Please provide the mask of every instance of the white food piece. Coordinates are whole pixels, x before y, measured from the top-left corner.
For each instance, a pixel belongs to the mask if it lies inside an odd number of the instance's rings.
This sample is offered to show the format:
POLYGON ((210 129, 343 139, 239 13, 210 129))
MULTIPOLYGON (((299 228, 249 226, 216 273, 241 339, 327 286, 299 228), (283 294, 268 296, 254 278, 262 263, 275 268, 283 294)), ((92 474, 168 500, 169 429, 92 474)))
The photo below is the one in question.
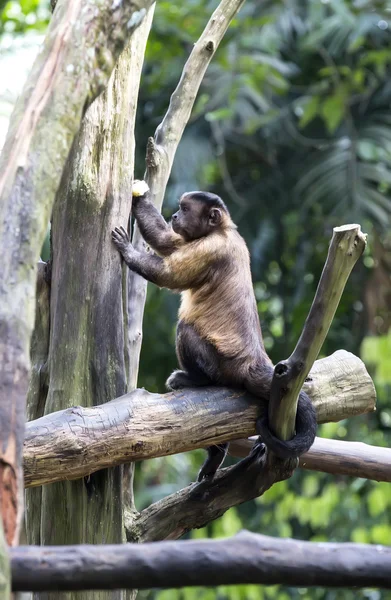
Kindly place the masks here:
POLYGON ((149 191, 149 187, 147 183, 143 180, 136 180, 133 182, 132 195, 138 197, 143 195, 147 192, 149 191))

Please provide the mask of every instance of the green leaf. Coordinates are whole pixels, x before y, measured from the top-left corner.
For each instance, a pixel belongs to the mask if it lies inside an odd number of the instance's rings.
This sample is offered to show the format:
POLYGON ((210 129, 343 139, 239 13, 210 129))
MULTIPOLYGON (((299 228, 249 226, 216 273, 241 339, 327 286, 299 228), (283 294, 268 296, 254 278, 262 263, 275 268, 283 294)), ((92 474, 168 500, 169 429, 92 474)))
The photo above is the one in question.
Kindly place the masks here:
POLYGON ((386 509, 388 504, 388 494, 384 491, 382 491, 379 487, 375 487, 368 495, 368 504, 369 512, 372 517, 376 517, 383 513, 386 509))
POLYGON ((344 116, 345 112, 346 97, 346 93, 341 89, 332 96, 326 99, 323 103, 321 109, 321 113, 324 119, 327 128, 330 134, 333 134, 341 122, 344 116))
POLYGON ((372 535, 372 542, 385 545, 391 545, 391 527, 385 524, 381 525, 380 524, 374 526, 371 531, 372 535))
POLYGON ((358 527, 353 530, 351 537, 352 541, 356 543, 369 543, 370 541, 370 536, 369 531, 362 527, 358 527))
POLYGON ((299 128, 303 128, 317 116, 319 111, 320 99, 318 96, 314 96, 305 104, 304 111, 300 119, 299 124, 299 128))
POLYGON ((228 119, 232 117, 234 113, 233 109, 231 108, 223 108, 207 113, 206 112, 205 118, 207 121, 212 122, 228 119))

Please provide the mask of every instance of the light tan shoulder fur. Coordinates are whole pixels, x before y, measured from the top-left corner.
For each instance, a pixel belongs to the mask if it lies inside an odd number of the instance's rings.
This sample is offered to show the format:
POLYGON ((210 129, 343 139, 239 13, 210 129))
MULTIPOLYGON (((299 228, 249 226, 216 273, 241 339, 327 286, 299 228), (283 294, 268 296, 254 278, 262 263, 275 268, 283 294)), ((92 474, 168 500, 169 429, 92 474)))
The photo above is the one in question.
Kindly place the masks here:
MULTIPOLYGON (((179 319, 194 326, 202 338, 206 339, 212 343, 223 356, 248 359, 248 341, 253 338, 256 345, 261 338, 260 327, 252 284, 249 252, 243 239, 234 228, 229 228, 221 233, 203 238, 199 242, 204 242, 203 251, 199 255, 193 248, 193 254, 203 261, 208 268, 208 273, 205 281, 198 286, 187 290, 182 293, 181 305, 179 312, 179 319)), ((187 249, 191 252, 192 244, 188 244, 187 249)))

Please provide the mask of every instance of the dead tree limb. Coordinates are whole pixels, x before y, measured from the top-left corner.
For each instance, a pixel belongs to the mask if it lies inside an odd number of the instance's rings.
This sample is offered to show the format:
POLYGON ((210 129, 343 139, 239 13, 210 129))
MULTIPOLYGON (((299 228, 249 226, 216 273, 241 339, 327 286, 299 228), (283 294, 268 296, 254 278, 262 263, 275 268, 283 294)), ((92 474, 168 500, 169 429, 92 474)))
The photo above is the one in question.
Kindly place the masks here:
MULTIPOLYGON (((61 480, 79 478, 101 469, 131 461, 182 452, 214 443, 246 437, 255 433, 255 420, 264 406, 259 400, 239 390, 229 390, 222 388, 201 388, 160 395, 137 390, 103 405, 92 407, 75 407, 49 414, 27 424, 24 451, 25 482, 28 487, 61 480)), ((312 371, 308 391, 317 408, 319 422, 332 421, 374 410, 375 396, 373 384, 361 360, 346 351, 339 351, 330 357, 316 362, 312 371)))
MULTIPOLYGON (((391 482, 391 448, 372 446, 364 443, 320 438, 316 438, 314 443, 310 450, 299 459, 299 467, 304 469, 320 471, 336 475, 344 475, 364 478, 376 481, 391 482)), ((231 456, 244 457, 251 453, 256 437, 244 440, 244 439, 231 442, 229 450, 231 456)))
MULTIPOLYGON (((208 66, 213 57, 231 22, 238 12, 245 0, 222 0, 212 15, 199 39, 195 44, 191 53, 183 69, 180 80, 171 97, 169 108, 161 123, 156 130, 154 137, 149 138, 147 147, 145 179, 149 186, 152 200, 157 208, 161 210, 163 199, 177 148, 189 119, 198 92, 208 66)), ((142 341, 142 324, 146 295, 147 281, 135 273, 129 273, 129 304, 132 308, 129 321, 129 334, 130 354, 132 358, 130 366, 130 385, 135 387, 137 383, 138 367, 142 341)), ((132 241, 135 247, 140 248, 143 243, 139 230, 135 224, 132 241)))
POLYGON ((306 542, 289 539, 277 539, 247 532, 242 532, 232 538, 220 540, 167 541, 158 543, 96 546, 22 547, 11 549, 12 582, 14 591, 31 591, 139 588, 177 588, 185 586, 210 586, 236 584, 282 584, 291 586, 360 587, 373 587, 391 589, 391 548, 385 546, 347 543, 322 543, 306 542))
POLYGON ((140 23, 150 0, 126 2, 75 0, 71 2, 60 0, 56 7, 43 48, 36 60, 10 120, 10 127, 0 160, 0 251, 3 267, 0 272, 0 493, 5 535, 9 543, 17 543, 23 510, 23 476, 21 464, 25 415, 25 402, 28 385, 30 336, 33 328, 36 268, 54 197, 60 181, 62 170, 74 137, 79 127, 83 111, 102 90, 107 82, 116 60, 131 32, 140 23))
POLYGON ((287 360, 280 361, 275 367, 268 412, 271 427, 280 438, 284 440, 290 439, 294 435, 298 395, 311 368, 318 355, 326 337, 348 278, 355 264, 364 251, 366 243, 366 235, 361 232, 360 225, 346 225, 334 228, 327 258, 309 314, 307 318, 301 335, 293 353, 287 360))

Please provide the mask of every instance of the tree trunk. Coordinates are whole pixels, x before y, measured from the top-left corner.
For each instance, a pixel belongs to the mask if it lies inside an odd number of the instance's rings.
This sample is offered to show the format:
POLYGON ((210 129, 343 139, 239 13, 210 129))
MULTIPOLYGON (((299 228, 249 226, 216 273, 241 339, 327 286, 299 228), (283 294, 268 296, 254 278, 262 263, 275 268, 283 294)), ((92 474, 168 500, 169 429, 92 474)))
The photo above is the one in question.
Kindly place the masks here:
POLYGON ((8 600, 10 597, 11 583, 11 579, 8 547, 4 536, 3 527, 0 519, 0 600, 8 600))
MULTIPOLYGON (((131 205, 131 187, 134 164, 134 124, 141 67, 152 16, 152 9, 121 56, 106 91, 87 111, 80 131, 74 142, 56 199, 52 219, 52 263, 50 309, 50 335, 48 361, 48 386, 44 410, 45 414, 77 404, 88 406, 103 403, 126 392, 129 359, 126 332, 127 319, 126 270, 122 269, 120 257, 111 242, 111 229, 116 225, 127 226, 131 205)), ((97 472, 90 477, 73 482, 64 482, 44 487, 40 497, 28 496, 27 529, 30 543, 48 544, 99 543, 119 543, 124 541, 123 513, 124 504, 129 498, 127 486, 129 478, 123 476, 124 466, 97 472)), ((51 594, 37 595, 40 599, 79 598, 122 598, 122 591, 51 594)), ((43 399, 34 403, 34 381, 30 389, 30 399, 38 412, 43 399)), ((35 363, 43 362, 38 352, 34 358, 35 363)))
POLYGON ((17 544, 23 513, 23 476, 21 467, 26 396, 30 364, 29 347, 34 321, 34 308, 36 267, 54 198, 61 176, 64 164, 84 111, 106 84, 115 62, 127 39, 143 18, 147 4, 141 2, 114 3, 110 0, 95 2, 60 0, 57 6, 41 51, 37 57, 23 91, 12 114, 9 129, 0 160, 0 252, 2 259, 0 275, 0 497, 5 537, 9 543, 17 544))

